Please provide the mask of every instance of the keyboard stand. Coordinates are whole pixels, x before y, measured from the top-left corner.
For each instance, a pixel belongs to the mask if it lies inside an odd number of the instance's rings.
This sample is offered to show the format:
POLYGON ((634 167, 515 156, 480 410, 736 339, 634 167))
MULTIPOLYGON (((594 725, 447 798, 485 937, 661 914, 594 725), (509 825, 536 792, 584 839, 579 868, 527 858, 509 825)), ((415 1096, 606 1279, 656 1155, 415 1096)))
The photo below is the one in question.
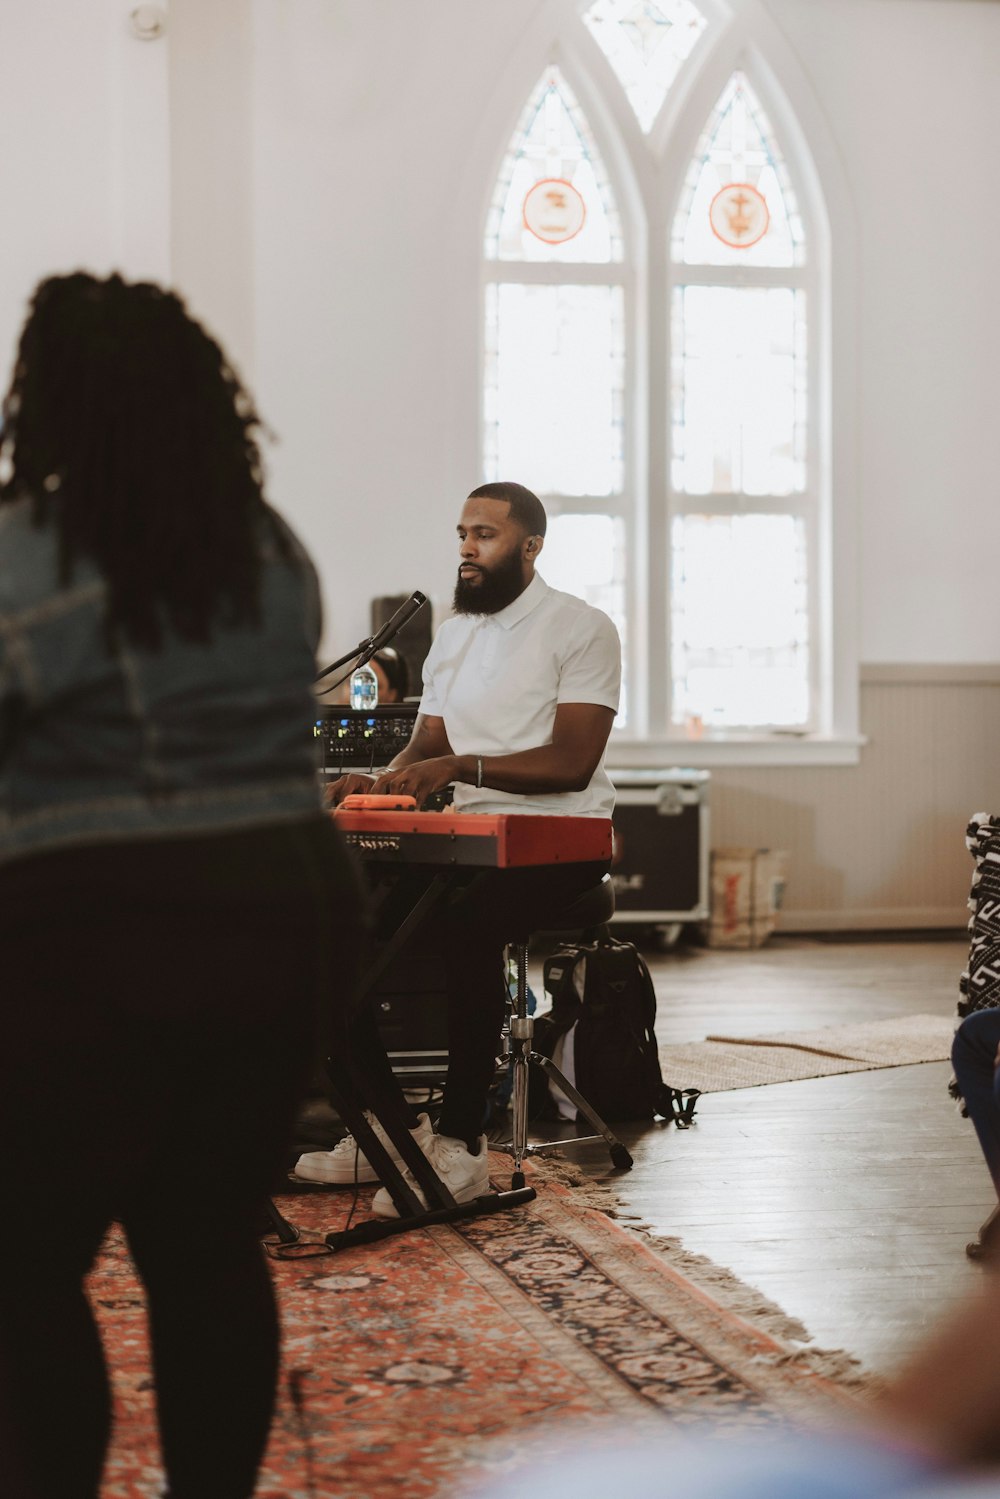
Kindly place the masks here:
POLYGON ((442 872, 435 875, 421 892, 408 912, 384 943, 366 970, 358 979, 351 1002, 355 1010, 363 1005, 379 980, 402 950, 427 919, 453 885, 456 876, 451 872, 442 872))
MULTIPOLYGON (((536 1198, 535 1188, 520 1186, 514 1190, 489 1192, 467 1203, 458 1204, 410 1133, 396 1092, 377 1082, 355 1064, 356 1081, 363 1105, 350 1101, 330 1078, 330 1099, 391 1197, 400 1215, 397 1219, 372 1219, 324 1236, 327 1247, 333 1252, 358 1244, 369 1243, 418 1228, 504 1211, 536 1198), (427 1207, 423 1206, 365 1117, 365 1109, 372 1111, 426 1197, 427 1207)), ((423 889, 359 979, 351 1002, 358 1007, 370 1001, 375 985, 451 888, 470 877, 469 868, 458 867, 438 872, 423 889)))
POLYGON ((465 1203, 435 1210, 422 1210, 416 1215, 395 1220, 374 1219, 365 1221, 347 1230, 331 1233, 325 1236, 325 1243, 333 1252, 357 1244, 371 1243, 399 1233, 487 1214, 498 1213, 532 1200, 537 1196, 534 1188, 526 1187, 518 1189, 488 1193, 465 1203))
MULTIPOLYGON (((393 868, 414 864, 437 870, 361 977, 353 999, 357 1006, 369 1002, 376 984, 449 890, 481 869, 549 863, 549 839, 558 841, 558 862, 605 860, 611 856, 611 822, 606 819, 460 814, 344 809, 334 812, 334 820, 361 860, 393 868), (414 859, 410 840, 415 838, 424 845, 414 859)), ((330 1097, 400 1213, 398 1219, 369 1221, 325 1236, 326 1247, 334 1251, 356 1243, 366 1243, 415 1228, 503 1211, 536 1198, 534 1189, 518 1183, 513 1190, 490 1193, 458 1205, 412 1137, 394 1088, 376 1085, 363 1070, 356 1076, 359 1104, 350 1103, 333 1084, 330 1097), (425 1209, 363 1115, 366 1108, 373 1113, 426 1198, 425 1209)))
POLYGON ((510 1191, 491 1192, 464 1203, 457 1203, 411 1135, 396 1099, 383 1094, 376 1099, 376 1088, 369 1086, 363 1089, 370 1107, 424 1193, 428 1205, 425 1209, 372 1128, 363 1110, 331 1086, 333 1102, 390 1195, 400 1215, 397 1219, 369 1219, 345 1230, 331 1232, 323 1237, 331 1252, 420 1228, 500 1212, 535 1199, 535 1188, 523 1187, 510 1191))

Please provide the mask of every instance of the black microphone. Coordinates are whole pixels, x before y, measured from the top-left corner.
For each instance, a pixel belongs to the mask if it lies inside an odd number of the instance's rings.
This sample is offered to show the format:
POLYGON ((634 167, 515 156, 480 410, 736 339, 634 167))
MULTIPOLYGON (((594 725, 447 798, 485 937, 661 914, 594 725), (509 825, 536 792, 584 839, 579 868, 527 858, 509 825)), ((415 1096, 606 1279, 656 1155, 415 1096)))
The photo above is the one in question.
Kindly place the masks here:
POLYGON ((369 658, 393 639, 403 627, 427 602, 426 596, 416 590, 411 596, 372 637, 369 646, 369 658))
MULTIPOLYGON (((353 649, 320 672, 314 680, 319 682, 350 661, 355 662, 355 667, 369 662, 376 651, 385 646, 427 601, 426 596, 416 590, 386 623, 370 638, 361 642, 353 649)), ((324 691, 329 691, 340 685, 345 678, 340 678, 324 691)))

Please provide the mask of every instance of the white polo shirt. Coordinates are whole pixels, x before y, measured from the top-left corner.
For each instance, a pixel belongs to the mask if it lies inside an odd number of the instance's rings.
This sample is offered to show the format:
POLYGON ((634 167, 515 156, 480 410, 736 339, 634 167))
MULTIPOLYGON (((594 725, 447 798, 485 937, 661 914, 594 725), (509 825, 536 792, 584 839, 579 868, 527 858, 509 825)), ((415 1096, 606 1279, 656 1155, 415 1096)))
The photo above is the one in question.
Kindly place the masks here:
MULTIPOLYGON (((617 630, 606 614, 572 595, 551 589, 537 572, 526 589, 506 608, 492 616, 457 615, 446 620, 438 630, 423 668, 424 689, 419 712, 443 718, 450 745, 456 754, 503 755, 551 743, 556 708, 559 703, 597 703, 618 712, 622 658, 617 630)), ((517 812, 611 817, 615 793, 604 767, 604 755, 586 790, 539 795, 513 794, 462 783, 455 786, 455 809, 488 813, 517 812)))

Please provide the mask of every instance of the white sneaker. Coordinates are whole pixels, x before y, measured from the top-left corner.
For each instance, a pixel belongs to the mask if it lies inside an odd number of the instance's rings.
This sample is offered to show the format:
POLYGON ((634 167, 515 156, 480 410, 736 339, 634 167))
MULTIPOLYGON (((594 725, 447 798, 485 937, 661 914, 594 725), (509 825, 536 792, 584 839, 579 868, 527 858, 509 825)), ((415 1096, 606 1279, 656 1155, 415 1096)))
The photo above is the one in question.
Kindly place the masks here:
MULTIPOLYGON (((467 1202, 490 1191, 487 1143, 485 1134, 479 1138, 479 1155, 472 1156, 463 1140, 435 1134, 422 1149, 436 1172, 458 1203, 467 1202)), ((375 1216, 382 1218, 398 1218, 399 1213, 388 1191, 384 1187, 375 1194, 372 1205, 375 1216)), ((403 1178, 425 1208, 427 1204, 425 1195, 408 1169, 403 1169, 403 1178)))
MULTIPOLYGON (((305 1153, 299 1157, 291 1174, 298 1179, 335 1185, 369 1184, 379 1180, 377 1172, 368 1161, 353 1135, 349 1134, 330 1151, 305 1153)), ((418 1115, 419 1125, 410 1131, 415 1141, 426 1154, 435 1138, 428 1114, 418 1115)), ((365 1117, 377 1137, 394 1161, 400 1163, 401 1157, 381 1125, 370 1111, 365 1111, 365 1117)))

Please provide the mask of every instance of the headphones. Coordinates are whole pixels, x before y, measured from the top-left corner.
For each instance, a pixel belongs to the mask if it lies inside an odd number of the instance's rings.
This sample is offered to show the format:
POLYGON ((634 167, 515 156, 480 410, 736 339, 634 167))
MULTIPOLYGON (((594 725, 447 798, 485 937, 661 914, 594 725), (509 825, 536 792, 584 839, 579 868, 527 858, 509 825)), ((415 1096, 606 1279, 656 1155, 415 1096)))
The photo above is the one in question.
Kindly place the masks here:
POLYGON ((533 538, 529 538, 527 542, 527 551, 532 552, 536 551, 538 548, 538 542, 533 538))

